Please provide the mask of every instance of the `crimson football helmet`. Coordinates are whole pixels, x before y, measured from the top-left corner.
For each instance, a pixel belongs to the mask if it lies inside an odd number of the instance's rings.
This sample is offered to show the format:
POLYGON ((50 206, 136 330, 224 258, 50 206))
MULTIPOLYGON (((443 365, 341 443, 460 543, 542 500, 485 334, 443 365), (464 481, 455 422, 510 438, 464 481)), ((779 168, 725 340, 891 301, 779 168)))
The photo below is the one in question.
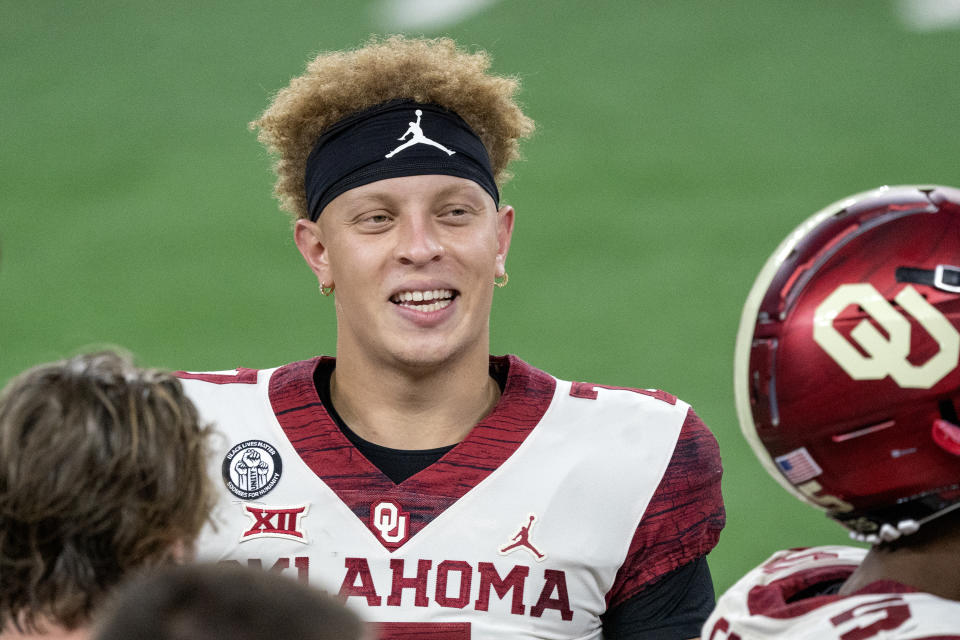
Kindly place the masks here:
POLYGON ((960 189, 939 186, 884 187, 837 201, 805 221, 787 237, 763 267, 746 301, 737 338, 734 373, 737 409, 742 431, 767 470, 791 493, 822 510, 852 530, 852 538, 872 542, 889 541, 916 531, 923 523, 960 506, 960 367, 960 189))

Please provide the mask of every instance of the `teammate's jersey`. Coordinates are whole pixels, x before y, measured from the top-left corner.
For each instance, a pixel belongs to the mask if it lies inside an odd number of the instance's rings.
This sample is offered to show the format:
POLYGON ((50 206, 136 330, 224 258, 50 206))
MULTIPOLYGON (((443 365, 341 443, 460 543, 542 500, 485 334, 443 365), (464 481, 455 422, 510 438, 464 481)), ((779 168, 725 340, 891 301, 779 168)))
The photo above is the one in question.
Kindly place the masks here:
POLYGON ((766 640, 775 639, 808 640, 960 640, 960 602, 939 598, 893 581, 877 581, 850 595, 819 595, 827 585, 842 583, 859 565, 866 553, 863 549, 841 546, 824 546, 780 551, 736 583, 719 599, 701 634, 702 640, 766 640))
POLYGON ((689 406, 664 392, 613 388, 560 381, 512 356, 491 359, 496 366, 509 367, 506 385, 494 411, 476 425, 466 438, 438 461, 399 484, 392 483, 348 441, 322 405, 313 381, 316 366, 333 366, 330 358, 318 358, 268 370, 240 370, 210 374, 179 374, 203 419, 215 423, 213 469, 220 494, 212 528, 204 531, 197 547, 202 560, 231 560, 293 575, 340 596, 365 618, 379 623, 382 638, 600 638, 600 615, 670 571, 705 554, 715 545, 724 520, 719 484, 721 471, 716 441, 689 406))

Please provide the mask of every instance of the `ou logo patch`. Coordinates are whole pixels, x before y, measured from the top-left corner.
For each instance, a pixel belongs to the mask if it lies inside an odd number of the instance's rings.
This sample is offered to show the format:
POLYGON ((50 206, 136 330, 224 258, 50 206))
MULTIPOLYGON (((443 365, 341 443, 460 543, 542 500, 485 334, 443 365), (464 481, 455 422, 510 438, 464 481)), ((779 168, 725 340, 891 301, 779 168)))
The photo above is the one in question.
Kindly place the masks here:
POLYGON ((911 339, 911 323, 871 285, 867 283, 841 285, 817 307, 814 317, 814 341, 821 347, 855 380, 879 380, 889 375, 900 387, 928 389, 936 384, 957 367, 960 356, 960 334, 947 318, 928 302, 912 287, 907 285, 894 299, 903 310, 913 316, 938 344, 940 350, 922 365, 914 365, 908 361, 911 339), (837 331, 833 324, 836 317, 850 304, 859 305, 889 336, 888 340, 866 319, 861 321, 850 334, 868 356, 864 356, 837 331))
POLYGON ((409 514, 401 510, 399 505, 391 501, 383 501, 371 506, 371 524, 381 540, 386 546, 395 547, 400 545, 407 540, 409 530, 409 514))

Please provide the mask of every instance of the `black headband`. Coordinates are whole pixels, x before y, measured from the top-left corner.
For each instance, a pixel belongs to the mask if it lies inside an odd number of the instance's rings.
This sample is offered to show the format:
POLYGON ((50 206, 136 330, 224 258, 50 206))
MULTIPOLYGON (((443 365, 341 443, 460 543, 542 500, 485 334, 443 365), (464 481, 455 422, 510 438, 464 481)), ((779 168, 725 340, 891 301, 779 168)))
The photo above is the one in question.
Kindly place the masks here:
POLYGON ((383 179, 415 175, 438 174, 460 177, 474 181, 492 196, 495 204, 499 208, 499 196, 486 148, 471 128, 455 113, 433 104, 422 104, 407 100, 393 100, 356 113, 338 122, 320 136, 306 163, 305 188, 310 220, 316 221, 326 205, 345 191, 383 179))

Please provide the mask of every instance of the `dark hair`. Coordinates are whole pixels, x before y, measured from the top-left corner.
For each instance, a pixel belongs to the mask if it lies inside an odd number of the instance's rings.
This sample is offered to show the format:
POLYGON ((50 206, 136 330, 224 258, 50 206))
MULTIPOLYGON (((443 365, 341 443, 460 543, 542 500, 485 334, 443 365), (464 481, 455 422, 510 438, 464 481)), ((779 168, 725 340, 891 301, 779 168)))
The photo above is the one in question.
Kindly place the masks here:
POLYGON ((295 580, 275 573, 234 564, 197 564, 144 572, 119 590, 104 609, 93 634, 94 640, 125 640, 148 637, 154 640, 200 640, 221 638, 233 640, 262 640, 266 638, 295 638, 299 640, 358 640, 364 636, 364 626, 360 619, 336 599, 295 580))
POLYGON ((37 632, 49 623, 72 629, 86 624, 109 590, 134 568, 162 564, 190 546, 207 519, 213 500, 206 474, 206 429, 200 425, 195 407, 184 395, 179 381, 168 372, 134 367, 129 356, 107 351, 34 367, 13 379, 0 394, 0 627, 37 632))

